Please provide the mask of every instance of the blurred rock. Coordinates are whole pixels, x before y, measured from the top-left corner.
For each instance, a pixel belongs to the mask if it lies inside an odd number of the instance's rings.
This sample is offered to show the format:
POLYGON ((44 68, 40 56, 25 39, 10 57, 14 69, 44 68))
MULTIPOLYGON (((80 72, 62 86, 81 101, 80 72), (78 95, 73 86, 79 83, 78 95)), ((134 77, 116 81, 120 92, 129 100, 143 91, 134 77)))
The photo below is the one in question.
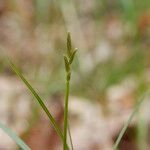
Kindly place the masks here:
POLYGON ((89 101, 84 99, 80 99, 75 97, 72 97, 70 100, 70 105, 69 109, 71 114, 70 117, 71 130, 74 148, 76 150, 111 150, 112 144, 111 137, 108 128, 105 118, 102 114, 102 110, 99 104, 94 102, 89 101))
POLYGON ((118 114, 123 113, 124 115, 125 111, 131 110, 135 102, 134 99, 134 95, 135 97, 134 93, 137 87, 137 85, 136 81, 133 77, 129 77, 127 78, 120 83, 121 84, 114 85, 108 88, 106 95, 106 96, 108 100, 109 112, 110 110, 111 114, 118 114))

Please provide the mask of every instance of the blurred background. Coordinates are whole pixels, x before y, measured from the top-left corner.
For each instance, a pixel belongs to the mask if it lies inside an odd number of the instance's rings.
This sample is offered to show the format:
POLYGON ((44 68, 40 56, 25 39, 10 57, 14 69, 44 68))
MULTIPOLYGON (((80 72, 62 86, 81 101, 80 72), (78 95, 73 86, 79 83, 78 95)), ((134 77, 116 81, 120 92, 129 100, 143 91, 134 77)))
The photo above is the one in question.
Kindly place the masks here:
MULTIPOLYGON (((6 60, 8 55, 45 101, 50 111, 54 115, 60 126, 63 126, 63 109, 65 86, 65 72, 63 60, 63 55, 66 51, 66 41, 67 31, 71 31, 73 46, 79 49, 72 68, 71 89, 70 102, 69 100, 70 124, 74 148, 76 150, 111 150, 114 142, 124 124, 133 110, 138 99, 149 88, 150 78, 150 0, 63 0, 59 1, 51 0, 0 0, 0 121, 9 127, 23 139, 30 146, 32 150, 58 150, 62 149, 61 142, 54 131, 51 127, 47 118, 40 107, 24 85, 20 80, 12 71, 6 60)), ((135 117, 132 121, 119 146, 119 150, 146 150, 150 149, 150 102, 148 97, 147 97, 135 117)), ((0 150, 18 150, 17 145, 0 129, 0 150)))

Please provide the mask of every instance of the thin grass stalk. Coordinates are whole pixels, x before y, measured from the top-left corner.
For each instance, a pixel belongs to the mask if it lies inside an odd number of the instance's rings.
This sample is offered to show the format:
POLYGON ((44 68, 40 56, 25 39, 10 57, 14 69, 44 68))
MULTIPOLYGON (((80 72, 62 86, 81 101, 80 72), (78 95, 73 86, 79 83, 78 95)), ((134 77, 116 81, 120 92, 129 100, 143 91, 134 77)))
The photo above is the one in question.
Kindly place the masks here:
POLYGON ((129 118, 125 124, 124 125, 124 126, 119 134, 119 135, 114 145, 113 146, 113 150, 117 150, 120 142, 129 125, 136 113, 138 112, 139 108, 144 100, 145 99, 145 95, 146 97, 150 92, 149 90, 148 92, 147 92, 142 96, 141 96, 139 100, 135 106, 135 107, 129 118))
POLYGON ((10 137, 19 145, 22 150, 32 150, 27 146, 29 145, 25 145, 27 144, 23 141, 22 140, 22 139, 15 134, 11 129, 7 127, 3 124, 0 122, 0 128, 10 137))
MULTIPOLYGON (((70 86, 71 70, 71 65, 74 59, 75 55, 77 51, 77 49, 72 50, 72 46, 71 37, 70 33, 68 31, 67 40, 67 55, 64 55, 64 61, 66 72, 66 89, 65 100, 64 115, 64 137, 63 150, 66 150, 67 142, 67 137, 68 121, 68 108, 69 98, 70 86)), ((71 137, 71 132, 70 134, 70 139, 71 137)))
POLYGON ((70 141, 71 147, 72 150, 74 150, 72 136, 71 138, 71 133, 70 129, 69 120, 68 121, 68 132, 70 141))
POLYGON ((70 83, 69 81, 66 81, 66 89, 65 102, 64 116, 64 140, 63 149, 66 150, 67 142, 67 135, 68 121, 68 103, 69 97, 70 83))

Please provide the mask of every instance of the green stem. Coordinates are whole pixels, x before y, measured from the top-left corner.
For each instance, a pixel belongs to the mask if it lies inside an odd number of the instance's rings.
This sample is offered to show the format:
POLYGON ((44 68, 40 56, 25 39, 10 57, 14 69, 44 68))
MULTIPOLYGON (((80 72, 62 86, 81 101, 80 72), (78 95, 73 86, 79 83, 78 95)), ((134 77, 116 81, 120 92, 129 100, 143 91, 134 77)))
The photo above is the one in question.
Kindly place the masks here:
POLYGON ((64 137, 63 150, 66 150, 67 148, 67 134, 68 120, 68 105, 69 95, 70 85, 68 80, 67 79, 66 85, 66 89, 65 102, 64 115, 64 137))

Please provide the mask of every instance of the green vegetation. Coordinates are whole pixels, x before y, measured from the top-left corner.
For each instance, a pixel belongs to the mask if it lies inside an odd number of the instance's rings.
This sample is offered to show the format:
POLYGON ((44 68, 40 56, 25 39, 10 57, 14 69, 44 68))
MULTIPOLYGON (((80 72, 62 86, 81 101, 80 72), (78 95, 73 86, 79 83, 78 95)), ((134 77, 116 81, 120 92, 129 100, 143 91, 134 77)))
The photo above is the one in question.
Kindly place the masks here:
POLYGON ((0 128, 9 136, 23 149, 21 150, 31 150, 24 142, 21 138, 16 135, 12 130, 1 123, 0 124, 0 128))
MULTIPOLYGON (((110 98, 108 98, 108 94, 111 89, 116 86, 122 86, 121 84, 131 79, 135 83, 133 91, 131 91, 131 96, 132 102, 129 102, 133 106, 131 115, 121 131, 115 144, 114 149, 120 148, 120 142, 133 117, 137 115, 138 120, 134 126, 136 133, 134 138, 136 146, 140 149, 144 149, 148 144, 149 127, 141 114, 137 111, 139 108, 144 98, 139 101, 135 101, 142 95, 147 95, 145 91, 149 89, 150 47, 149 39, 150 35, 150 0, 100 0, 95 0, 86 2, 79 0, 63 0, 60 2, 52 0, 37 0, 25 1, 8 0, 0 2, 0 51, 2 51, 0 58, 0 72, 3 77, 10 77, 14 78, 14 73, 11 72, 4 58, 6 55, 14 61, 8 61, 13 70, 24 83, 27 87, 48 117, 52 126, 60 138, 64 149, 74 149, 69 126, 68 114, 69 96, 73 96, 86 99, 85 104, 89 100, 100 104, 104 116, 107 117, 111 116, 111 110, 109 110, 110 98), (57 124, 55 119, 45 104, 45 100, 55 96, 58 95, 61 97, 65 96, 64 101, 64 124, 63 129, 57 124), (69 32, 67 38, 67 50, 63 60, 62 58, 64 51, 59 49, 66 49, 66 38, 64 38, 67 30, 71 31, 72 35, 72 41, 69 32), (72 45, 76 45, 81 50, 76 58, 76 50, 72 49, 72 45), (30 83, 37 87, 39 88, 39 92, 32 87, 30 83), (67 138, 70 138, 70 142, 67 143, 67 138), (66 78, 63 76, 66 72, 66 78), (70 143, 72 148, 70 148, 70 143)), ((124 102, 120 101, 121 105, 124 105, 124 102)), ((127 96, 127 102, 128 104, 128 94, 127 96)))

